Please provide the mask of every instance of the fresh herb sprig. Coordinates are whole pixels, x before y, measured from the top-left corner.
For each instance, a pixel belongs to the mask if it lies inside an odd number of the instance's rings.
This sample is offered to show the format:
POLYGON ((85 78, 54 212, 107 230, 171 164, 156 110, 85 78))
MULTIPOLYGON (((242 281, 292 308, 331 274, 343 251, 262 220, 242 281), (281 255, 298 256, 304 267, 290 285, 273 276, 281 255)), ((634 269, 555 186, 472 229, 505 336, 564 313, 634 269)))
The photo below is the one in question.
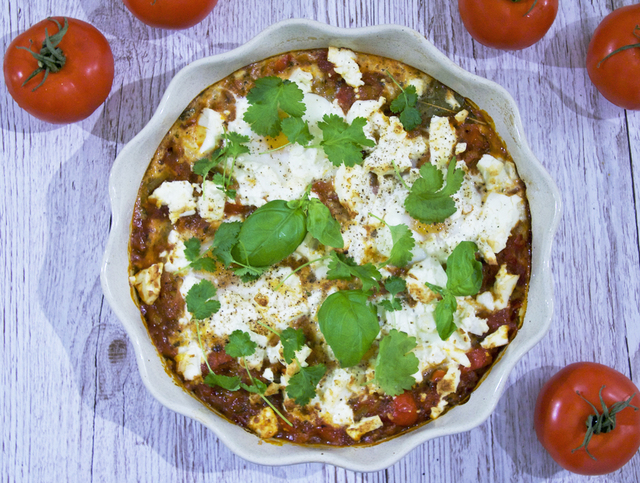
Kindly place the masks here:
POLYGON ((394 83, 401 89, 401 93, 391 102, 390 107, 391 111, 396 114, 400 113, 399 118, 405 130, 410 131, 419 126, 422 122, 420 111, 415 107, 418 99, 417 92, 415 86, 409 85, 406 89, 401 86, 391 74, 388 70, 387 73, 394 83))
POLYGON ((192 269, 198 271, 202 270, 213 273, 216 271, 216 265, 215 260, 207 255, 207 253, 201 255, 201 242, 197 237, 193 237, 184 242, 185 248, 184 253, 186 259, 190 262, 189 265, 192 269))
POLYGON ((456 296, 469 296, 476 295, 480 290, 482 283, 482 265, 480 261, 476 260, 475 255, 478 249, 474 242, 464 241, 457 245, 447 259, 446 273, 448 277, 446 287, 440 287, 427 282, 424 284, 443 298, 438 303, 434 312, 434 316, 438 333, 442 340, 447 340, 456 329, 453 316, 457 308, 456 296))
POLYGON ((401 268, 406 266, 411 260, 413 256, 412 251, 415 245, 415 240, 409 227, 405 224, 393 225, 389 225, 382 219, 370 213, 370 215, 378 220, 387 227, 388 227, 391 233, 393 244, 389 258, 379 266, 382 267, 388 265, 396 266, 401 268))
POLYGON ((430 224, 442 222, 456 211, 455 201, 450 197, 461 188, 464 177, 464 171, 456 168, 455 156, 449 162, 445 184, 442 172, 435 166, 428 163, 423 165, 420 169, 420 177, 414 183, 405 201, 404 205, 408 213, 414 218, 424 223, 430 224))
POLYGON ((374 147, 376 142, 366 137, 363 129, 367 122, 363 117, 356 117, 351 124, 346 123, 341 117, 335 114, 323 115, 323 121, 319 122, 318 126, 321 130, 323 134, 323 138, 320 144, 332 164, 339 166, 344 163, 347 167, 352 167, 357 164, 362 164, 364 160, 362 151, 363 147, 374 147))
POLYGON ((290 378, 286 387, 286 391, 289 397, 293 398, 298 405, 305 406, 316 394, 316 387, 326 372, 326 366, 323 364, 303 367, 295 353, 305 345, 306 339, 302 330, 290 327, 281 332, 278 331, 258 320, 259 324, 275 334, 279 337, 283 347, 283 355, 287 364, 290 364, 295 361, 299 370, 290 378))
POLYGON ((233 174, 236 160, 239 155, 251 153, 249 149, 246 145, 250 140, 248 136, 238 134, 238 133, 225 131, 223 138, 223 146, 214 150, 210 155, 195 162, 193 168, 194 173, 203 177, 203 190, 204 188, 204 182, 211 171, 221 163, 223 163, 222 173, 218 172, 213 175, 213 183, 217 185, 217 188, 224 192, 227 197, 234 200, 237 192, 229 187, 233 184, 233 174), (227 161, 231 159, 230 166, 227 161))
POLYGON ((417 345, 416 338, 408 336, 405 332, 392 329, 389 334, 382 338, 380 342, 375 368, 375 378, 368 383, 377 383, 386 394, 390 396, 396 396, 411 388, 416 382, 413 374, 417 374, 419 367, 419 360, 412 351, 417 345))
POLYGON ((390 312, 402 310, 401 300, 396 297, 400 292, 406 291, 406 281, 399 277, 393 276, 386 279, 384 283, 385 289, 391 294, 392 298, 390 300, 384 299, 377 304, 390 312))

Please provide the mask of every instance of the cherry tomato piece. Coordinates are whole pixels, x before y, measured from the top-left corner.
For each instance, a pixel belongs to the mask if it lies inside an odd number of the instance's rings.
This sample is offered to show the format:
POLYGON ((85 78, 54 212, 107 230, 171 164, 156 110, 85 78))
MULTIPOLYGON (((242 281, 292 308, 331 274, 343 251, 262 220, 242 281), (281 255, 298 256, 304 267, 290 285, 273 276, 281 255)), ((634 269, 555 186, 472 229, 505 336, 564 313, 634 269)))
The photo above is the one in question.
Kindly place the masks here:
POLYGON ((10 44, 6 52, 3 65, 5 81, 9 92, 19 106, 37 118, 52 123, 71 123, 87 118, 102 104, 110 93, 114 76, 114 58, 108 42, 101 32, 91 25, 81 20, 70 18, 56 17, 41 21, 16 37, 10 44), (27 80, 39 67, 38 61, 31 53, 40 53, 45 39, 45 28, 50 37, 54 37, 64 27, 65 19, 68 23, 68 29, 56 45, 57 50, 62 52, 64 59, 58 71, 50 70, 44 83, 45 71, 41 71, 31 78, 27 80))
POLYGON ((606 474, 617 470, 627 463, 637 452, 640 444, 640 392, 634 383, 620 372, 603 365, 590 362, 578 362, 565 367, 552 377, 543 387, 538 396, 534 416, 535 429, 539 441, 559 465, 572 472, 587 475, 606 474), (585 438, 588 428, 597 428, 598 418, 603 429, 599 435, 595 432, 587 442, 585 438), (614 428, 608 427, 603 402, 609 412, 615 413, 614 428), (596 416, 596 409, 600 415, 596 416), (615 409, 617 403, 621 404, 615 409))
POLYGON ((504 50, 520 50, 528 47, 539 41, 546 33, 554 22, 558 9, 558 0, 458 0, 459 11, 464 25, 467 30, 474 39, 486 46, 504 50))
POLYGON ((203 20, 214 8, 218 0, 123 0, 124 5, 128 8, 133 15, 146 24, 153 27, 168 29, 185 29, 194 26, 203 20))
POLYGON ((391 404, 391 409, 389 417, 390 417, 391 421, 400 426, 410 426, 416 423, 418 416, 416 402, 411 392, 405 392, 394 397, 391 404))
POLYGON ((586 60, 587 72, 592 82, 598 90, 607 100, 620 107, 632 110, 640 110, 640 4, 635 4, 617 9, 605 17, 594 32, 588 48, 586 60), (618 49, 634 45, 636 46, 612 53, 618 49))

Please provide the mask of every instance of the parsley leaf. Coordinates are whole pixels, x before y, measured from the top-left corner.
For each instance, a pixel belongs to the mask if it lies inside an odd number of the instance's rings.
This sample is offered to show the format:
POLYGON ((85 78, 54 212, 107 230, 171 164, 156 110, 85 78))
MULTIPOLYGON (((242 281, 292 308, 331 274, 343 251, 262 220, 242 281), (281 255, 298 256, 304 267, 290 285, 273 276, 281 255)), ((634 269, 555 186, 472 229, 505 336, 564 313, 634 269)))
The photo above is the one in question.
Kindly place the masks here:
POLYGON ((419 368, 419 363, 418 359, 412 351, 416 346, 416 337, 410 337, 405 333, 392 328, 388 335, 382 338, 380 343, 378 355, 376 361, 374 381, 378 384, 387 395, 392 396, 398 395, 411 388, 416 382, 413 374, 417 373, 419 368))
POLYGON ((210 371, 204 379, 205 384, 211 387, 219 386, 227 390, 232 391, 237 391, 241 386, 241 379, 237 376, 229 376, 217 375, 210 371))
POLYGON ((325 299, 318 312, 318 320, 321 331, 340 363, 342 367, 349 367, 358 364, 377 336, 380 330, 376 309, 367 302, 369 293, 359 290, 347 290, 335 292, 325 299))
POLYGON ((216 294, 216 289, 212 282, 206 280, 202 280, 197 284, 192 286, 187 293, 186 298, 187 310, 192 314, 195 319, 202 320, 208 318, 219 310, 221 306, 219 301, 215 300, 211 300, 216 294))
POLYGON ((401 90, 400 95, 390 103, 390 108, 393 113, 400 113, 399 118, 405 130, 410 131, 416 128, 423 122, 419 110, 415 107, 418 98, 415 86, 409 85, 405 90, 397 83, 401 90))
POLYGON ((286 391, 289 397, 294 399, 297 405, 305 406, 316 394, 316 388, 319 382, 326 373, 326 367, 322 364, 309 367, 304 367, 290 378, 286 387, 286 391))
POLYGON ((392 300, 383 300, 378 304, 388 311, 397 311, 403 309, 400 300, 396 296, 397 294, 406 290, 406 281, 399 277, 393 276, 386 279, 384 283, 385 288, 392 296, 392 300))
POLYGON ((478 247, 474 242, 464 241, 459 243, 447 259, 447 287, 443 288, 427 282, 425 284, 428 288, 442 296, 435 309, 434 316, 438 333, 442 340, 449 338, 456 328, 453 319, 453 315, 457 309, 456 296, 469 296, 477 294, 480 290, 482 283, 482 264, 474 258, 478 247))
POLYGON ((450 197, 461 188, 465 173, 460 169, 456 169, 455 157, 449 163, 446 179, 446 184, 443 188, 443 174, 436 166, 429 164, 423 165, 420 170, 421 177, 417 179, 411 188, 410 192, 405 201, 405 208, 412 217, 427 224, 442 222, 456 211, 455 201, 450 197))
POLYGON ((329 160, 336 166, 340 166, 343 162, 347 167, 352 167, 356 164, 362 164, 363 161, 362 146, 375 147, 375 142, 365 136, 363 129, 367 122, 365 118, 359 117, 355 118, 350 126, 341 117, 335 114, 323 115, 323 121, 319 122, 318 127, 323 131, 323 139, 320 143, 329 160))
POLYGON ((378 269, 373 264, 369 263, 361 266, 355 263, 352 258, 344 256, 346 255, 333 251, 330 254, 329 270, 326 277, 330 280, 340 279, 349 280, 353 277, 359 278, 362 283, 362 290, 366 292, 371 289, 378 287, 378 281, 381 280, 382 276, 378 269))
POLYGON ((306 339, 304 333, 301 329, 297 329, 290 327, 280 333, 279 335, 283 348, 283 354, 287 364, 291 364, 295 357, 295 352, 300 350, 305 343, 306 339))
POLYGON ((236 358, 250 356, 254 353, 257 345, 251 339, 249 333, 239 330, 235 330, 229 337, 229 341, 225 347, 225 352, 231 357, 236 358))
POLYGON ((284 133, 290 143, 297 143, 303 146, 307 146, 313 139, 313 135, 310 134, 308 123, 302 119, 297 117, 288 117, 281 121, 282 132, 284 133))
POLYGON ((253 131, 260 135, 277 136, 281 130, 280 109, 293 117, 302 117, 307 109, 302 101, 304 96, 303 92, 295 83, 288 80, 283 80, 275 76, 270 76, 257 79, 253 88, 247 93, 247 99, 250 105, 243 117, 246 122, 250 124, 253 131))

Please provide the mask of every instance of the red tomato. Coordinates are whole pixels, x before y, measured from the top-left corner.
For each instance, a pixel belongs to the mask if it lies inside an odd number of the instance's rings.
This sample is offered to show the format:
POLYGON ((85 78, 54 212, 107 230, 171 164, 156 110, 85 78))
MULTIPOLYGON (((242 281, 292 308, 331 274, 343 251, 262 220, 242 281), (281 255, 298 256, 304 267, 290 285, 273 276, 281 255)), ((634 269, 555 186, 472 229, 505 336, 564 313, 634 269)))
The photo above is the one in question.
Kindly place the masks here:
MULTIPOLYGON (((43 84, 36 88, 44 78, 44 72, 39 73, 25 83, 26 79, 38 68, 38 62, 30 52, 18 47, 23 47, 39 53, 45 38, 45 28, 52 37, 60 30, 52 18, 43 20, 16 37, 9 46, 5 55, 3 69, 6 84, 9 92, 19 106, 37 118, 52 123, 71 123, 87 118, 104 102, 110 92, 114 75, 114 60, 108 41, 95 27, 83 21, 67 17, 68 29, 57 46, 62 52, 66 60, 58 72, 51 71, 43 84)), ((65 19, 61 17, 54 18, 64 28, 65 19)))
POLYGON ((130 10, 133 15, 143 22, 153 27, 168 29, 185 29, 193 26, 202 21, 214 8, 218 0, 123 0, 124 5, 130 10))
POLYGON ((465 27, 474 39, 489 47, 506 50, 519 50, 529 47, 541 39, 553 24, 558 10, 558 0, 458 0, 459 11, 465 27))
POLYGON ((391 404, 390 418, 393 423, 402 426, 410 426, 416 423, 418 415, 417 414, 417 408, 415 400, 413 396, 410 392, 406 392, 394 397, 391 404))
POLYGON ((570 365, 561 370, 546 383, 538 396, 534 417, 536 433, 539 440, 555 461, 567 470, 580 474, 593 475, 610 473, 622 467, 634 456, 640 446, 640 400, 639 390, 626 376, 604 365, 588 362, 578 362, 570 365), (603 410, 599 395, 601 389, 604 403, 610 409, 613 404, 626 400, 635 394, 630 402, 631 406, 626 407, 615 414, 615 428, 605 433, 593 434, 586 448, 582 447, 587 431, 587 421, 590 415, 596 414, 585 398, 602 414, 603 410))
POLYGON ((586 60, 587 71, 592 82, 603 96, 612 103, 625 109, 640 110, 640 29, 635 29, 640 23, 640 4, 635 4, 617 9, 604 18, 595 31, 589 45, 586 60), (618 49, 631 45, 636 46, 620 51, 605 59, 610 54, 618 49))

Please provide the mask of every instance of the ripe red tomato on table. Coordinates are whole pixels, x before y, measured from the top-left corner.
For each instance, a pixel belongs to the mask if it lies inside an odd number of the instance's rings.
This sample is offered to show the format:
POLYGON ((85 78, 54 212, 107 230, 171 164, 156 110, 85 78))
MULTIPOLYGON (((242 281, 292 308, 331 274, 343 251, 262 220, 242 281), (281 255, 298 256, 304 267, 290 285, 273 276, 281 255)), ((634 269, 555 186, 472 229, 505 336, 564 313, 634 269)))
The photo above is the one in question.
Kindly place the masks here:
POLYGON ((459 11, 464 25, 467 30, 474 39, 486 46, 504 50, 519 50, 529 47, 541 39, 553 24, 558 10, 558 0, 458 0, 459 11))
POLYGON ((68 29, 56 45, 54 63, 56 67, 48 73, 44 83, 45 71, 41 71, 27 81, 30 75, 39 68, 39 63, 32 53, 41 53, 45 36, 45 29, 53 40, 59 31, 64 29, 65 17, 56 17, 41 21, 16 37, 10 44, 5 54, 3 66, 5 81, 9 92, 19 106, 37 118, 52 123, 71 123, 84 119, 93 113, 105 100, 110 93, 114 76, 114 59, 108 42, 99 30, 84 21, 66 17, 68 29), (60 61, 60 54, 65 59, 60 61))
POLYGON ((535 429, 539 441, 559 465, 572 472, 587 475, 606 474, 617 470, 626 464, 637 452, 640 444, 640 392, 634 383, 620 372, 603 365, 590 362, 579 362, 567 366, 554 375, 543 387, 538 396, 534 416, 535 429), (587 443, 585 437, 589 428, 595 429, 587 443), (610 425, 612 417, 614 421, 612 430, 610 425))
POLYGON ((633 110, 640 110, 640 4, 635 4, 617 9, 605 17, 594 32, 588 48, 586 60, 587 72, 592 82, 603 96, 617 106, 633 110))
POLYGON ((124 5, 129 9, 134 16, 149 26, 167 29, 185 29, 193 26, 202 21, 214 8, 218 0, 123 0, 124 5))

